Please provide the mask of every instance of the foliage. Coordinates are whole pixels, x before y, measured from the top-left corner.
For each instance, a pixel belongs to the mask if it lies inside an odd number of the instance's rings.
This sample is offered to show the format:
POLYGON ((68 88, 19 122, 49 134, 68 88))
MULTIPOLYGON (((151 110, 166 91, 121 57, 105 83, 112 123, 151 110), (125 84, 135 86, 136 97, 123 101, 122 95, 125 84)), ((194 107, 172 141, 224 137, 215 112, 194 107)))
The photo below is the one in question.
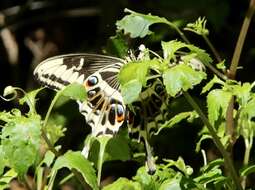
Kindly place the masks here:
MULTIPOLYGON (((146 151, 139 148, 139 142, 131 144, 133 139, 129 138, 127 130, 119 131, 118 135, 111 137, 106 135, 97 137, 87 136, 83 151, 71 151, 61 154, 61 147, 56 144, 64 134, 65 130, 63 126, 65 119, 60 116, 51 114, 53 108, 60 96, 66 96, 71 99, 85 102, 87 94, 83 86, 75 83, 68 86, 57 92, 49 107, 44 119, 36 112, 37 94, 43 89, 38 89, 28 93, 19 88, 10 86, 6 87, 2 98, 7 101, 17 99, 19 91, 23 93, 23 97, 19 99, 19 106, 28 105, 28 113, 14 107, 11 111, 4 111, 0 113, 0 119, 3 124, 0 139, 0 188, 7 188, 10 181, 18 176, 20 181, 27 185, 26 176, 29 169, 33 169, 35 176, 35 181, 37 189, 53 189, 56 184, 57 173, 65 167, 71 172, 66 178, 75 176, 82 184, 96 190, 100 188, 102 167, 105 162, 120 160, 124 161, 131 160, 135 161, 139 153, 146 154, 146 166, 140 166, 132 179, 120 178, 111 184, 103 187, 104 190, 119 189, 142 190, 175 190, 192 189, 196 190, 215 189, 246 189, 246 178, 255 171, 254 166, 250 161, 254 135, 255 95, 253 88, 255 83, 241 82, 235 80, 225 73, 227 69, 224 61, 219 61, 215 68, 212 63, 214 59, 204 50, 190 43, 186 36, 175 22, 171 22, 165 18, 152 15, 139 13, 126 9, 127 15, 116 23, 119 34, 112 38, 116 53, 122 55, 127 51, 127 44, 121 33, 123 30, 125 35, 131 38, 142 38, 152 33, 150 26, 156 24, 165 24, 179 34, 181 39, 161 42, 161 56, 148 48, 141 48, 141 56, 130 60, 121 68, 118 76, 121 92, 125 103, 131 107, 138 101, 143 101, 143 96, 144 89, 154 90, 150 84, 151 79, 161 82, 165 98, 163 104, 168 111, 163 117, 163 122, 157 124, 153 136, 149 131, 142 131, 140 135, 144 138, 146 151), (203 156, 204 164, 198 171, 185 163, 181 156, 176 160, 161 158, 157 160, 148 149, 147 141, 151 143, 152 136, 156 138, 164 129, 178 127, 185 120, 193 124, 198 117, 202 120, 204 125, 199 134, 196 150, 203 152, 203 143, 207 140, 214 142, 216 147, 221 154, 220 158, 209 161, 205 154, 203 156), (244 139, 245 148, 243 164, 239 166, 240 172, 235 169, 230 155, 236 142, 240 138, 244 139), (194 110, 186 110, 176 114, 172 118, 168 107, 169 101, 177 98, 183 95, 194 110), (189 93, 193 89, 198 90, 197 86, 202 86, 201 99, 206 98, 206 105, 202 110, 189 93), (151 163, 156 169, 154 174, 150 173, 151 163), (212 79, 205 84, 201 82, 214 75, 212 79), (43 175, 47 170, 49 175, 43 175), (211 71, 211 75, 206 74, 211 71)), ((194 23, 190 23, 183 29, 197 34, 203 37, 214 54, 216 60, 220 59, 208 38, 209 31, 206 27, 207 19, 199 18, 194 23)), ((240 61, 234 59, 234 63, 240 61)))

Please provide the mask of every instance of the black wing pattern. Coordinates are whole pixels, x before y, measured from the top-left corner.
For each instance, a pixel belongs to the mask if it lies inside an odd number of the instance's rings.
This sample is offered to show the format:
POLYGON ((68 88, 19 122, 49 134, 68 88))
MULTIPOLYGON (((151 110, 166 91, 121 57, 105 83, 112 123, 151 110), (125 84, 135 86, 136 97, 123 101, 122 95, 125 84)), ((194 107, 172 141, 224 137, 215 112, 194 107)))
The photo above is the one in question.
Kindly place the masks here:
POLYGON ((112 88, 119 90, 119 84, 117 80, 117 75, 120 69, 125 63, 125 61, 119 58, 108 56, 101 55, 97 54, 91 54, 83 53, 81 54, 69 54, 57 56, 47 59, 39 64, 34 71, 34 74, 37 80, 43 85, 53 89, 58 90, 71 83, 77 82, 82 84, 88 76, 98 71, 102 77, 102 79, 106 81, 112 88))

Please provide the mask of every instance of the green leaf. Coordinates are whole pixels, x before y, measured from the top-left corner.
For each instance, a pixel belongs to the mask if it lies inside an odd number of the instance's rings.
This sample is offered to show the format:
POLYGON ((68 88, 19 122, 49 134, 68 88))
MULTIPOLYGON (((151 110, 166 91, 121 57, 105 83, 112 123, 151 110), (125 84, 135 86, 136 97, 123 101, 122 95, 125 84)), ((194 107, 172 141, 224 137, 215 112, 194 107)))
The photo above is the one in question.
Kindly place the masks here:
POLYGON ((170 179, 165 181, 164 181, 160 187, 159 190, 183 190, 183 188, 182 188, 180 183, 180 179, 170 179))
POLYGON ((118 180, 111 184, 103 188, 103 190, 142 190, 141 186, 138 182, 134 182, 125 178, 119 178, 118 180))
POLYGON ((251 165, 246 167, 241 169, 240 174, 242 176, 247 176, 252 173, 255 173, 255 165, 251 165))
POLYGON ((123 100, 125 104, 130 104, 136 100, 137 100, 142 89, 142 83, 136 80, 132 80, 125 84, 126 85, 121 86, 121 93, 123 97, 123 100))
POLYGON ((53 172, 57 172, 60 169, 65 167, 69 169, 69 170, 74 169, 81 173, 84 179, 90 186, 94 190, 98 190, 97 182, 96 178, 95 171, 90 162, 82 156, 80 152, 75 152, 69 151, 62 156, 58 157, 52 169, 52 174, 53 176, 53 172))
POLYGON ((207 83, 206 86, 203 87, 201 94, 202 94, 208 91, 212 88, 214 84, 218 84, 222 85, 226 84, 221 80, 215 75, 214 74, 214 78, 207 83))
POLYGON ((208 134, 203 134, 200 138, 198 142, 196 143, 196 147, 195 151, 198 152, 199 152, 201 148, 201 144, 204 140, 208 139, 212 139, 212 136, 208 134))
POLYGON ((211 63, 212 61, 212 60, 209 54, 207 54, 204 50, 197 47, 191 44, 186 44, 186 43, 175 40, 174 40, 167 42, 163 42, 161 43, 163 51, 164 58, 169 62, 170 59, 174 58, 174 54, 179 50, 182 48, 187 48, 191 51, 187 53, 193 54, 196 56, 194 57, 203 63, 203 64, 207 65, 211 63))
POLYGON ((224 164, 224 160, 221 158, 217 158, 219 159, 216 159, 208 163, 207 165, 202 168, 203 172, 208 172, 217 168, 219 168, 223 166, 224 164))
MULTIPOLYGON (((219 169, 216 169, 212 170, 208 171, 210 172, 204 173, 198 177, 194 179, 196 181, 202 184, 206 184, 204 185, 214 182, 221 177, 223 177, 222 175, 222 171, 219 169)), ((220 180, 222 180, 221 178, 220 180)))
POLYGON ((42 160, 40 165, 43 165, 41 164, 45 163, 47 167, 51 167, 50 166, 53 162, 55 157, 54 153, 49 150, 48 150, 44 156, 44 159, 42 160))
POLYGON ((20 110, 16 109, 12 109, 11 112, 8 112, 4 111, 0 112, 0 120, 5 122, 9 122, 13 121, 16 117, 20 117, 21 115, 21 114, 20 110))
POLYGON ((207 20, 203 17, 204 18, 199 17, 194 23, 188 23, 187 26, 183 29, 185 30, 193 32, 199 35, 205 35, 205 36, 209 34, 209 30, 206 28, 206 24, 207 20))
POLYGON ((129 48, 128 45, 127 39, 125 39, 125 37, 122 33, 118 33, 114 36, 110 37, 108 41, 107 40, 107 45, 106 50, 107 54, 114 55, 116 55, 118 57, 123 57, 127 56, 129 48))
POLYGON ((168 60, 168 61, 173 58, 174 58, 174 56, 177 50, 178 50, 187 46, 188 45, 180 41, 174 40, 171 41, 167 42, 162 41, 161 44, 163 51, 163 55, 164 59, 168 60))
POLYGON ((121 85, 124 85, 129 82, 133 80, 137 80, 138 81, 143 85, 145 86, 146 82, 146 76, 148 72, 151 62, 155 62, 154 61, 147 60, 143 61, 131 62, 127 64, 122 67, 118 76, 119 80, 121 85))
POLYGON ((142 188, 142 189, 151 190, 155 190, 159 188, 160 184, 161 183, 158 183, 155 179, 157 175, 158 178, 162 177, 161 176, 157 174, 158 170, 156 170, 156 173, 152 176, 148 174, 146 167, 142 167, 138 169, 137 172, 136 176, 133 179, 141 184, 142 188))
POLYGON ((24 97, 19 100, 19 102, 22 106, 25 102, 29 107, 29 113, 34 114, 36 114, 36 110, 35 108, 36 102, 36 98, 37 94, 44 88, 39 88, 41 89, 37 89, 32 91, 25 94, 24 97))
POLYGON ((242 114, 247 114, 248 116, 248 118, 249 120, 253 118, 254 116, 255 118, 255 108, 254 110, 255 106, 255 97, 253 97, 247 104, 243 109, 242 112, 242 114))
POLYGON ((243 83, 243 85, 239 85, 239 84, 231 86, 229 87, 232 87, 233 91, 233 93, 237 98, 238 103, 242 106, 245 106, 251 98, 251 91, 253 86, 249 83, 245 82, 247 83, 243 83))
POLYGON ((161 130, 165 128, 170 128, 174 126, 176 124, 180 122, 185 119, 192 120, 195 118, 199 117, 198 116, 197 112, 193 111, 189 111, 191 112, 183 112, 176 115, 168 121, 167 121, 161 126, 160 127, 156 133, 154 134, 157 135, 158 135, 161 130))
POLYGON ((49 119, 46 126, 46 131, 49 139, 52 144, 55 144, 59 139, 65 135, 64 133, 66 130, 66 128, 62 127, 66 125, 67 119, 64 115, 60 115, 59 113, 53 113, 49 119))
POLYGON ((216 67, 224 72, 225 72, 227 68, 225 64, 225 60, 221 61, 220 63, 216 64, 216 67))
POLYGON ((214 126, 215 122, 221 117, 225 118, 226 116, 226 111, 229 104, 230 100, 232 96, 232 93, 223 90, 217 89, 211 91, 210 92, 207 97, 208 115, 209 120, 212 125, 214 126))
POLYGON ((165 166, 170 167, 175 166, 177 168, 181 171, 187 176, 191 175, 193 173, 193 169, 189 166, 185 164, 184 160, 180 157, 179 157, 177 161, 165 159, 164 161, 168 162, 167 163, 167 165, 165 166))
POLYGON ((77 83, 73 83, 69 85, 64 88, 61 92, 62 95, 69 97, 73 99, 81 101, 85 101, 87 97, 87 94, 85 89, 83 85, 77 83))
POLYGON ((3 149, 1 144, 0 146, 0 177, 2 175, 6 164, 4 157, 4 154, 3 149))
POLYGON ((106 147, 105 157, 105 161, 113 160, 117 160, 126 161, 131 159, 130 149, 128 143, 128 139, 126 139, 118 135, 110 140, 106 147))
POLYGON ((173 27, 177 27, 175 25, 164 18, 156 16, 154 16, 150 14, 147 15, 139 13, 126 9, 123 11, 130 13, 130 15, 127 15, 119 21, 116 22, 117 28, 119 30, 124 30, 125 35, 126 34, 130 34, 130 37, 133 38, 141 37, 142 38, 148 35, 152 34, 153 33, 149 30, 149 26, 156 23, 164 23, 169 25, 173 27))
POLYGON ((17 177, 17 173, 12 169, 8 170, 7 173, 6 171, 4 175, 0 177, 0 188, 1 190, 4 189, 8 189, 9 187, 10 182, 15 178, 17 177))
POLYGON ((186 91, 193 88, 193 86, 199 84, 202 80, 206 78, 206 74, 203 72, 199 71, 195 71, 190 67, 186 65, 182 64, 180 64, 166 70, 163 74, 163 81, 167 91, 167 93, 174 97, 175 96, 182 90, 186 91))
POLYGON ((6 159, 11 167, 21 176, 22 176, 27 172, 28 168, 38 162, 39 155, 39 151, 41 140, 41 121, 39 115, 34 115, 29 117, 19 116, 14 117, 12 120, 5 124, 4 129, 3 127, 1 138, 2 150, 4 154, 6 159))

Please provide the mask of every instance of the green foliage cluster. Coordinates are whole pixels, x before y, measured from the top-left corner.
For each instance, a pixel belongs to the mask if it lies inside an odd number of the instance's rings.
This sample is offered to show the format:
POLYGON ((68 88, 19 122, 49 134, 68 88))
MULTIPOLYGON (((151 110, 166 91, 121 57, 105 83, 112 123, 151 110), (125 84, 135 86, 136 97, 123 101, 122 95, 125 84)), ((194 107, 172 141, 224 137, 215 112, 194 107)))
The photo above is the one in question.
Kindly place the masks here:
MULTIPOLYGON (((159 134, 164 128, 170 128, 185 119, 191 122, 196 118, 201 118, 204 124, 196 150, 204 152, 201 148, 201 143, 206 139, 212 139, 222 156, 222 157, 208 163, 205 153, 204 156, 204 165, 199 171, 195 171, 180 157, 176 160, 165 160, 161 163, 156 163, 156 171, 155 175, 149 175, 145 166, 140 167, 133 179, 121 178, 111 184, 102 188, 106 190, 120 189, 139 190, 154 190, 213 189, 245 189, 247 176, 255 171, 255 166, 250 163, 250 156, 254 138, 255 96, 253 89, 254 83, 243 83, 228 79, 224 62, 219 61, 217 68, 212 64, 213 60, 205 51, 190 43, 184 34, 175 23, 161 17, 142 14, 129 10, 124 10, 129 14, 116 23, 118 30, 133 38, 142 38, 153 33, 149 28, 152 24, 165 24, 179 33, 182 41, 176 40, 161 43, 163 57, 146 48, 142 49, 143 58, 131 61, 122 68, 118 77, 121 85, 121 92, 126 104, 130 104, 138 99, 139 95, 149 79, 161 77, 165 88, 168 95, 174 98, 182 93, 195 111, 182 112, 171 118, 158 128, 155 135, 159 134), (187 91, 192 89, 207 77, 204 66, 215 75, 203 88, 201 94, 207 97, 207 113, 203 112, 187 91), (244 160, 239 172, 234 167, 233 161, 230 156, 231 149, 239 137, 244 138, 245 146, 244 160), (190 63, 195 59, 203 63, 202 69, 193 68, 190 63), (183 64, 176 64, 177 54, 181 51, 185 51, 182 57, 183 64), (232 100, 235 106, 232 110, 232 118, 229 115, 232 100), (150 70, 156 70, 158 75, 152 75, 150 70), (235 126, 231 126, 231 118, 235 126)), ((55 144, 60 137, 64 135, 64 129, 61 125, 53 124, 49 120, 52 109, 59 97, 64 96, 77 100, 86 101, 86 92, 80 84, 71 84, 61 91, 57 92, 44 119, 36 111, 36 96, 42 89, 26 93, 21 89, 13 87, 7 87, 4 94, 4 98, 11 95, 13 100, 20 91, 24 96, 19 102, 20 106, 25 103, 29 106, 29 110, 26 114, 15 108, 8 112, 0 112, 0 119, 3 124, 0 139, 0 189, 6 188, 11 180, 17 177, 29 187, 26 178, 27 171, 32 168, 34 172, 35 184, 29 189, 53 189, 55 184, 58 171, 63 168, 68 168, 71 172, 67 179, 76 176, 82 184, 96 190, 100 188, 101 173, 103 162, 111 160, 120 160, 124 161, 134 159, 136 155, 131 155, 131 151, 128 145, 132 141, 128 138, 127 131, 121 131, 115 138, 105 137, 87 137, 85 144, 90 144, 92 148, 87 159, 83 157, 80 151, 69 151, 61 155, 59 149, 55 144), (50 171, 47 176, 43 175, 46 168, 50 171)), ((209 48, 213 47, 207 37, 209 32, 206 28, 206 19, 199 19, 194 23, 187 24, 185 30, 190 31, 202 36, 209 44, 209 48)), ((117 42, 119 47, 127 49, 121 40, 117 42)))

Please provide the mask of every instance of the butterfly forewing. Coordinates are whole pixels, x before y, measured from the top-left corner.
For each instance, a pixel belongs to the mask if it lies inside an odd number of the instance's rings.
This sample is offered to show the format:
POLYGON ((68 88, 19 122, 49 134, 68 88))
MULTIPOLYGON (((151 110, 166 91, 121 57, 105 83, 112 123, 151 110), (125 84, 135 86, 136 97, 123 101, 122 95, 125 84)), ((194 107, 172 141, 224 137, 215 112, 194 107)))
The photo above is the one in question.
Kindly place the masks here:
POLYGON ((124 63, 125 62, 121 59, 109 56, 100 55, 96 54, 66 54, 68 55, 57 56, 47 59, 38 65, 34 71, 34 74, 37 80, 42 84, 50 88, 58 90, 62 88, 71 83, 77 82, 82 84, 86 79, 87 77, 96 72, 100 71, 105 75, 102 75, 103 80, 105 80, 113 87, 117 88, 120 86, 117 84, 117 74, 119 70, 124 63))

